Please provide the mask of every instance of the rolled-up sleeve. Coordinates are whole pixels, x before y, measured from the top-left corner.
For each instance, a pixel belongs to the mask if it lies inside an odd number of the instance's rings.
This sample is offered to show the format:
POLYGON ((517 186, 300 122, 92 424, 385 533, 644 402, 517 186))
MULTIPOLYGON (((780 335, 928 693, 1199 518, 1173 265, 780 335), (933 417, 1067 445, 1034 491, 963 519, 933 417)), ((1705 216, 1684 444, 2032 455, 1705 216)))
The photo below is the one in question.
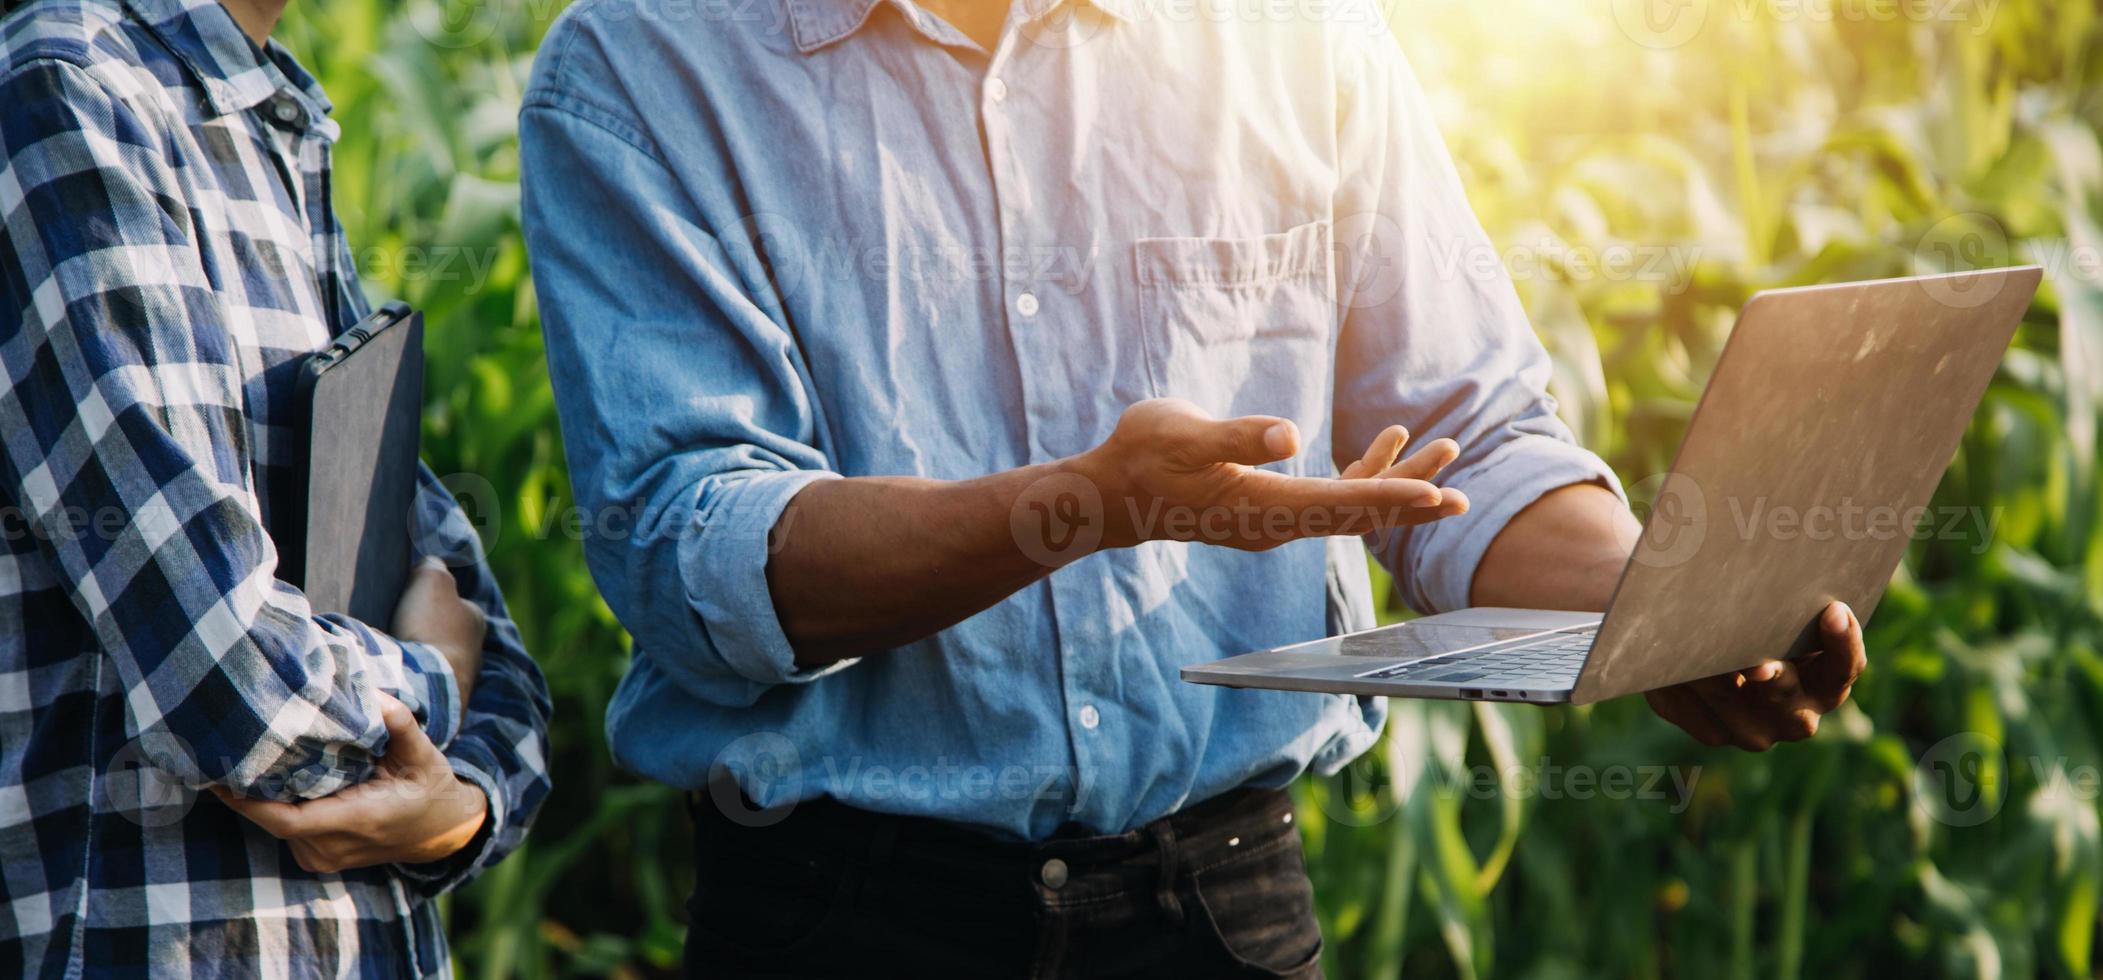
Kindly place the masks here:
POLYGON ((140 107, 81 66, 37 60, 0 78, 0 338, 0 372, 0 483, 36 541, 63 594, 102 652, 106 684, 121 690, 126 724, 148 761, 189 785, 215 784, 275 800, 326 796, 369 777, 387 748, 377 693, 391 693, 411 708, 435 743, 448 744, 460 725, 455 680, 445 659, 425 644, 398 642, 371 624, 315 611, 301 592, 276 578, 278 553, 264 526, 243 385, 244 355, 229 330, 227 310, 197 265, 201 249, 183 185, 161 146, 159 109, 140 107))
POLYGON ((766 684, 810 679, 818 673, 795 669, 789 643, 777 616, 765 578, 770 530, 778 523, 792 496, 810 483, 834 475, 820 470, 751 473, 734 480, 719 481, 713 488, 707 509, 711 518, 698 522, 699 533, 686 535, 679 551, 679 566, 692 604, 710 633, 711 644, 736 674, 766 684))
POLYGON ((773 685, 807 681, 852 661, 818 671, 797 669, 766 581, 770 534, 793 495, 812 482, 836 476, 817 443, 822 421, 794 340, 755 249, 728 249, 721 242, 740 230, 714 228, 635 123, 574 84, 571 64, 584 44, 570 44, 541 64, 521 118, 525 232, 533 258, 549 361, 575 492, 586 513, 586 557, 597 584, 637 645, 695 697, 721 705, 747 705, 773 685))
POLYGON ((1339 140, 1346 176, 1336 205, 1341 317, 1335 403, 1335 451, 1340 467, 1357 457, 1383 427, 1400 422, 1411 430, 1413 444, 1447 436, 1459 442, 1460 456, 1439 480, 1468 494, 1472 509, 1461 517, 1374 536, 1369 545, 1395 576, 1410 606, 1429 613, 1467 606, 1476 569, 1490 544, 1515 515, 1546 493, 1571 484, 1594 483, 1622 493, 1613 471, 1599 458, 1576 444, 1547 390, 1552 364, 1529 325, 1511 281, 1470 206, 1422 93, 1392 37, 1353 34, 1339 46, 1339 140))

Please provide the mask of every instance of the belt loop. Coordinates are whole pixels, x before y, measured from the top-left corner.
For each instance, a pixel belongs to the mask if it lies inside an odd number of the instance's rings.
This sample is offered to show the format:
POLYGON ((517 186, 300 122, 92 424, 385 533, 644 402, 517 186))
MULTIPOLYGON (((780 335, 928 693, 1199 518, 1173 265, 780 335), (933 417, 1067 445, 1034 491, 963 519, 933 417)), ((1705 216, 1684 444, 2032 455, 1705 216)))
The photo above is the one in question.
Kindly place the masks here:
POLYGON ((1154 840, 1159 862, 1159 878, 1157 886, 1157 900, 1162 910, 1173 923, 1180 925, 1184 920, 1184 911, 1176 890, 1178 843, 1174 828, 1170 821, 1165 818, 1150 824, 1149 831, 1154 840))

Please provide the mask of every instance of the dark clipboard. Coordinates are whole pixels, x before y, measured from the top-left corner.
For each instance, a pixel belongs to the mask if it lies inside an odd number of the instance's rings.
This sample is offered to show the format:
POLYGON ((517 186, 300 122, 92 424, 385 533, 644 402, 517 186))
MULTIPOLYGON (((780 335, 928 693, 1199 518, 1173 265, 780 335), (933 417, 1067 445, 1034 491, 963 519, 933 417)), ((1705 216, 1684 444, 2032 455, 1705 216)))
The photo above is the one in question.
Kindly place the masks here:
POLYGON ((273 520, 273 539, 280 556, 279 578, 303 590, 314 613, 342 613, 374 627, 387 628, 410 568, 413 510, 417 495, 424 369, 422 316, 401 302, 390 302, 301 362, 297 375, 294 416, 296 453, 282 520, 273 520))

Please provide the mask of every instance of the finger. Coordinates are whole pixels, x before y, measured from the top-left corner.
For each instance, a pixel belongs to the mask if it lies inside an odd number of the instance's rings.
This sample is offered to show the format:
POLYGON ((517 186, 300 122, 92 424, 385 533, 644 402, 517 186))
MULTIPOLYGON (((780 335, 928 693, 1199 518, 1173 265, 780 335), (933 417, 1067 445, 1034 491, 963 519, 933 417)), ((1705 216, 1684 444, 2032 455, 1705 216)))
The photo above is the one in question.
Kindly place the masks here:
POLYGON ((1719 747, 1729 742, 1729 735, 1719 719, 1693 694, 1681 686, 1648 691, 1645 696, 1653 711, 1665 720, 1680 728, 1699 743, 1709 747, 1719 747))
POLYGON ((1459 456, 1458 444, 1451 439, 1441 438, 1422 446, 1408 458, 1392 466, 1380 475, 1384 478, 1404 477, 1429 481, 1433 479, 1459 456))
POLYGON ((287 840, 296 839, 311 831, 308 817, 302 805, 251 797, 243 797, 225 792, 217 792, 218 797, 227 806, 274 837, 287 840))
MULTIPOLYGON (((1364 533, 1392 527, 1420 525, 1465 514, 1470 506, 1469 498, 1460 490, 1450 487, 1440 487, 1441 499, 1437 505, 1416 507, 1406 510, 1387 509, 1360 514, 1360 526, 1355 527, 1350 533, 1364 533)), ((1347 512, 1341 516, 1350 517, 1351 513, 1347 512)))
POLYGON ((1276 506, 1302 512, 1347 510, 1376 513, 1388 510, 1404 511, 1421 507, 1437 507, 1444 496, 1439 488, 1425 481, 1408 479, 1370 479, 1350 480, 1316 477, 1293 477, 1267 471, 1250 473, 1242 484, 1248 503, 1258 506, 1276 506))
POLYGON ((1793 706, 1804 696, 1800 674, 1795 665, 1786 661, 1769 661, 1739 673, 1745 677, 1744 691, 1750 696, 1760 698, 1772 704, 1793 706))
POLYGON ((335 849, 312 841, 302 839, 289 842, 289 847, 297 864, 303 869, 311 873, 322 874, 333 874, 341 871, 347 866, 335 849))
POLYGON ((1441 502, 1436 508, 1421 508, 1402 523, 1418 524, 1466 514, 1470 507, 1470 500, 1464 492, 1454 487, 1441 487, 1441 502))
POLYGON ((1823 712, 1809 697, 1803 686, 1801 672, 1796 665, 1787 661, 1768 661, 1740 673, 1743 679, 1737 693, 1740 700, 1747 701, 1754 714, 1759 717, 1766 733, 1776 741, 1797 741, 1816 735, 1823 712))
POLYGON ((391 769, 401 771, 445 764, 443 756, 407 706, 389 694, 381 692, 376 695, 380 701, 383 721, 389 736, 389 742, 384 762, 391 769))
POLYGON ((1362 457, 1344 470, 1341 475, 1343 479, 1358 479, 1380 474, 1394 464, 1409 438, 1408 430, 1401 425, 1394 425, 1386 428, 1375 438, 1362 457))
POLYGON ((1820 652, 1806 661, 1801 669, 1805 690, 1814 707, 1823 713, 1837 709, 1848 697, 1852 686, 1866 667, 1866 654, 1859 620, 1845 603, 1836 601, 1828 605, 1821 617, 1820 626, 1823 642, 1820 652))
POLYGON ((1184 420, 1180 437, 1187 457, 1194 463, 1234 463, 1253 466, 1289 459, 1299 452, 1299 436, 1296 426, 1289 420, 1267 416, 1248 416, 1226 420, 1211 420, 1192 417, 1184 420))
POLYGON ((1736 672, 1693 682, 1686 686, 1718 720, 1725 730, 1729 743, 1749 752, 1765 752, 1779 740, 1769 720, 1774 709, 1758 706, 1741 692, 1743 680, 1736 672))

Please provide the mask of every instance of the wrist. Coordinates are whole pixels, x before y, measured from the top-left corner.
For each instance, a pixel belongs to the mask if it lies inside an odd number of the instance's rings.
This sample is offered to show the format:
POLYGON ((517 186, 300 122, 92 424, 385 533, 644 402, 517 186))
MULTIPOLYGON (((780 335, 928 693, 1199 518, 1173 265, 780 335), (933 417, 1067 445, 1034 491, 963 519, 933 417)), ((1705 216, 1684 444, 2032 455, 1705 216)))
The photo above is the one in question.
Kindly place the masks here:
POLYGON ((1075 478, 1092 492, 1084 503, 1097 512, 1094 516, 1102 528, 1099 543, 1092 551, 1131 547, 1143 541, 1131 518, 1129 481, 1125 477, 1124 468, 1106 444, 1052 463, 1052 478, 1075 478))

